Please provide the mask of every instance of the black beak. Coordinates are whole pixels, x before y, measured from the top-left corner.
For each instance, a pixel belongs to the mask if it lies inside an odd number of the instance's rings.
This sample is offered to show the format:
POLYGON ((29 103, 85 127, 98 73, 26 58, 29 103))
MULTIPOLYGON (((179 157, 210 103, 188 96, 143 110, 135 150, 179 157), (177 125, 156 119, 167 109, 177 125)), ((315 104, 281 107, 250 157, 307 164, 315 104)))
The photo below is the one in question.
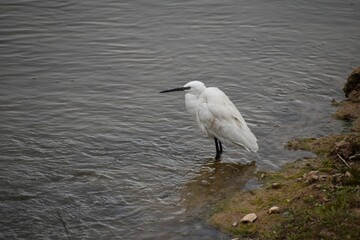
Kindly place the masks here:
POLYGON ((161 91, 158 93, 164 93, 176 91, 182 91, 190 89, 190 87, 177 87, 179 88, 170 89, 161 91))

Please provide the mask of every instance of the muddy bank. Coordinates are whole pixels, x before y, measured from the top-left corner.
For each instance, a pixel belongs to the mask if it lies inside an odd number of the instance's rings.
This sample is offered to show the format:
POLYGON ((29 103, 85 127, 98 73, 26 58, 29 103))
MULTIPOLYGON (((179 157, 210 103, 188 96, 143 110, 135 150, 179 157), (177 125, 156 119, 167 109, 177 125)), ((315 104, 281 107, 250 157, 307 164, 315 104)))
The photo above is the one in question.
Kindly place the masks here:
POLYGON ((334 101, 337 111, 333 114, 336 118, 347 121, 351 124, 351 132, 340 134, 334 134, 320 138, 306 138, 296 139, 287 143, 286 148, 292 150, 304 150, 314 152, 317 157, 300 159, 283 167, 281 171, 258 173, 258 178, 263 184, 262 188, 245 192, 239 192, 215 205, 209 217, 211 224, 235 237, 244 237, 258 239, 338 239, 342 238, 353 239, 360 239, 360 112, 360 66, 350 74, 343 90, 347 99, 339 103, 334 101), (249 213, 255 213, 258 217, 253 223, 241 224, 240 219, 249 213), (270 208, 278 210, 268 212, 270 208))

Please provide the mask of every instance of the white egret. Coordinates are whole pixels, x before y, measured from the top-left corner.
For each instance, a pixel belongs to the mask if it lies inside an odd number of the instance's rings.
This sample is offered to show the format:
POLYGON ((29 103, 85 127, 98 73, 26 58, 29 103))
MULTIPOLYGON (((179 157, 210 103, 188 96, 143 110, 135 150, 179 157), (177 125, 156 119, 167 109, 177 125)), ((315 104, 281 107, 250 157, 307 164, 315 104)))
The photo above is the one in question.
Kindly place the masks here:
POLYGON ((222 143, 235 145, 244 147, 247 151, 257 152, 258 148, 257 140, 256 138, 247 125, 239 111, 226 95, 219 89, 215 87, 206 87, 201 81, 192 81, 181 87, 162 91, 159 93, 163 93, 177 91, 185 91, 185 99, 186 109, 195 120, 197 124, 204 134, 209 137, 215 139, 216 154, 215 158, 219 160, 223 151, 222 143))

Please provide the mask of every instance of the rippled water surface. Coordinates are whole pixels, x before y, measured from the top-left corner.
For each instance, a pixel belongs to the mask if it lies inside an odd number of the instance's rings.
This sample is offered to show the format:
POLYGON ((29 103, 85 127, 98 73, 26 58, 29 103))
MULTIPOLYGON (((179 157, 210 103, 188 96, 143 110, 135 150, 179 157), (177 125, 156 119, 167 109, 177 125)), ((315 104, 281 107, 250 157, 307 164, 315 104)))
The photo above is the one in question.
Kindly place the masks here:
POLYGON ((302 136, 318 136, 344 129, 342 124, 328 117, 335 110, 329 105, 332 98, 341 99, 344 80, 351 68, 360 64, 360 2, 345 0, 288 1, 277 0, 235 1, 179 1, 175 0, 163 1, 48 1, 16 0, 1 2, 0 8, 0 239, 67 239, 66 227, 70 239, 225 239, 229 237, 207 225, 202 216, 205 208, 232 192, 257 186, 252 174, 257 170, 275 170, 285 163, 296 159, 305 153, 285 151, 283 147, 286 140, 302 136), (212 158, 215 152, 213 140, 204 138, 185 110, 183 93, 159 94, 159 90, 183 85, 191 80, 201 80, 208 86, 218 86, 229 96, 241 112, 258 139, 260 148, 257 155, 232 146, 226 146, 222 162, 216 164, 212 158))

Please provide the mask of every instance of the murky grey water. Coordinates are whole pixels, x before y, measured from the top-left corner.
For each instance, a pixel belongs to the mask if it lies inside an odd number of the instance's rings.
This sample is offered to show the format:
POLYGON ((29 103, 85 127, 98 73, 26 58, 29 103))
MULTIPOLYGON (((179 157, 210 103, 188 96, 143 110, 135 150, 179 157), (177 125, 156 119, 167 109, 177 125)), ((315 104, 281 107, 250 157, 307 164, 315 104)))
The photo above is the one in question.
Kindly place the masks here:
POLYGON ((218 239, 227 237, 204 223, 197 208, 218 200, 228 192, 253 186, 252 174, 256 169, 273 170, 304 153, 284 151, 283 146, 287 140, 301 136, 316 136, 343 129, 340 123, 330 119, 329 115, 335 110, 329 105, 332 98, 342 99, 343 78, 350 72, 350 67, 360 65, 360 4, 356 1, 333 0, 297 1, 176 1, 47 1, 18 0, 1 2, 0 8, 0 239, 67 239, 61 218, 65 222, 71 239, 218 239), (212 140, 204 138, 185 111, 183 94, 160 95, 157 91, 170 87, 181 86, 191 80, 199 80, 210 86, 218 86, 230 97, 243 114, 259 141, 260 150, 258 155, 248 153, 241 149, 226 145, 222 163, 214 163, 211 158, 215 152, 212 140), (243 165, 256 160, 256 165, 243 165))

